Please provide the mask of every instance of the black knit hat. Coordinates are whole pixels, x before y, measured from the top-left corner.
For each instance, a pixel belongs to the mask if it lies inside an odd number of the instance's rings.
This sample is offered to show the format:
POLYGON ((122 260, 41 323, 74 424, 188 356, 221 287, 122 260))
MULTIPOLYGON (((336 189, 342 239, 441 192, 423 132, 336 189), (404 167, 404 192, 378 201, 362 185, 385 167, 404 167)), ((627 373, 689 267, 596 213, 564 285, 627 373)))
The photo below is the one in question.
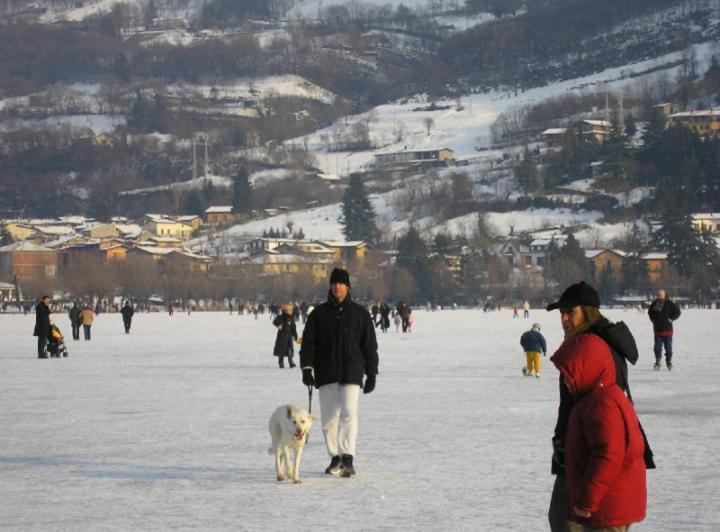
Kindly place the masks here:
POLYGON ((351 287, 350 278, 348 271, 344 269, 336 268, 332 271, 330 278, 330 285, 337 283, 345 284, 346 286, 351 287))
POLYGON ((582 281, 568 287, 561 295, 559 300, 547 306, 545 310, 550 311, 560 308, 563 309, 569 309, 581 305, 599 308, 600 304, 599 296, 596 290, 591 286, 582 281))

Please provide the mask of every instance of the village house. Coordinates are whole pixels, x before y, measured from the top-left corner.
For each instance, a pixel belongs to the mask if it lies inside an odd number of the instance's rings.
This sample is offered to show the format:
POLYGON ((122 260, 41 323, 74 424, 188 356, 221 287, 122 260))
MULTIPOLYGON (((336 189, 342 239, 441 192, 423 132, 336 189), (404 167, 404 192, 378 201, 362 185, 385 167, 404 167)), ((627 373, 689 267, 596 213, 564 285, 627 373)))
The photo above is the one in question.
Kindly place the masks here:
POLYGON ((329 249, 333 252, 333 259, 336 263, 343 264, 350 264, 363 261, 366 255, 368 246, 366 242, 362 241, 338 242, 340 241, 319 241, 319 243, 329 249))
POLYGON ((0 247, 0 275, 6 278, 13 279, 16 275, 19 280, 44 278, 48 277, 52 278, 56 277, 58 269, 58 252, 49 248, 27 242, 18 242, 0 247))
POLYGON ((715 233, 720 233, 720 213, 700 213, 692 215, 692 226, 696 231, 701 232, 706 230, 715 233))
POLYGON ((673 113, 668 116, 668 125, 671 127, 682 125, 690 129, 698 135, 705 137, 712 137, 720 135, 720 109, 716 110, 701 110, 673 113))
POLYGON ((146 231, 150 233, 154 236, 163 237, 173 237, 184 241, 191 238, 193 230, 192 226, 186 224, 169 218, 159 218, 153 217, 141 227, 146 231))
POLYGON ((335 262, 327 254, 307 253, 288 245, 284 245, 275 250, 262 252, 241 262, 243 267, 251 270, 254 275, 310 274, 317 282, 326 279, 335 262))
POLYGON ((556 148, 562 146, 563 140, 568 131, 567 128, 549 128, 542 132, 541 135, 542 140, 543 140, 548 148, 556 148))
POLYGON ((580 133, 587 138, 591 138, 599 144, 603 144, 608 139, 612 132, 612 122, 605 120, 582 120, 579 124, 580 133))
POLYGON ((664 252, 649 252, 641 255, 640 259, 644 262, 645 266, 644 270, 650 283, 655 284, 659 283, 668 270, 669 269, 668 258, 668 254, 664 252))
POLYGON ((450 166, 455 164, 454 151, 448 148, 438 148, 440 149, 422 150, 406 150, 398 152, 384 153, 374 154, 375 166, 396 168, 401 167, 419 167, 450 166))
POLYGON ((95 239, 107 239, 119 237, 120 233, 114 223, 99 223, 87 227, 87 228, 82 231, 87 237, 95 239))
POLYGON ((590 271, 596 282, 600 281, 605 271, 610 271, 614 281, 622 284, 624 275, 624 263, 629 254, 621 250, 613 249, 602 249, 600 250, 586 250, 585 255, 590 263, 590 271))
POLYGON ((227 223, 229 224, 235 222, 235 217, 232 206, 210 206, 205 211, 205 221, 209 224, 227 223))

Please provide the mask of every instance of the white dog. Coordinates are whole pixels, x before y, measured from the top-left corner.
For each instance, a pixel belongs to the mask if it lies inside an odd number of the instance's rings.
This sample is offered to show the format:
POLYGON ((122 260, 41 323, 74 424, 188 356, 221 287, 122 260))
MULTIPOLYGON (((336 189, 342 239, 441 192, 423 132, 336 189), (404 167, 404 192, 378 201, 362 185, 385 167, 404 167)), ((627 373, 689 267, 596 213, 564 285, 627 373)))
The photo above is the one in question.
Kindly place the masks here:
POLYGON ((269 429, 272 440, 272 447, 268 450, 271 455, 274 451, 277 480, 282 482, 287 477, 291 478, 294 483, 301 483, 299 472, 300 462, 310 427, 317 418, 306 411, 291 405, 285 405, 276 409, 269 420, 269 429), (292 464, 290 461, 290 449, 294 449, 294 459, 292 464))

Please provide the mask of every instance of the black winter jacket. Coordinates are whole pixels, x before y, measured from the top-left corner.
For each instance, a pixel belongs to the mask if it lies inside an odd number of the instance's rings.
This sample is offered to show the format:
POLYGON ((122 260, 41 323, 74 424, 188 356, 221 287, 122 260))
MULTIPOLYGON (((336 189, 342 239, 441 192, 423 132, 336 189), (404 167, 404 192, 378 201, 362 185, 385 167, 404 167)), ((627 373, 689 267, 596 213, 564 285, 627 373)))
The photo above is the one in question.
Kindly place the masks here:
POLYGON ((274 356, 281 357, 293 355, 293 340, 298 338, 294 317, 283 312, 273 320, 273 324, 275 327, 279 327, 277 334, 273 352, 274 356))
POLYGON ((662 333, 672 333, 673 329, 673 324, 671 323, 680 317, 681 311, 677 304, 667 298, 663 301, 656 299, 651 305, 648 312, 648 315, 653 324, 653 327, 655 334, 662 333))
POLYGON ((340 305, 330 293, 328 301, 316 307, 309 316, 304 329, 300 354, 301 368, 313 367, 316 388, 333 383, 362 385, 364 375, 378 375, 378 358, 376 338, 372 320, 366 308, 352 301, 349 294, 340 305))
POLYGON ((33 335, 35 336, 48 337, 50 326, 50 308, 42 301, 35 306, 36 315, 36 321, 33 335))
MULTIPOLYGON (((633 365, 637 362, 639 355, 636 343, 632 334, 624 322, 613 323, 602 317, 589 328, 585 333, 595 334, 608 344, 615 364, 617 385, 624 391, 632 403, 632 396, 629 387, 627 361, 633 365)), ((560 402, 553 440, 555 451, 552 462, 552 473, 556 474, 564 471, 564 442, 571 411, 578 399, 570 393, 560 375, 560 402)), ((641 427, 645 441, 645 461, 647 469, 654 469, 655 467, 652 451, 641 427)))

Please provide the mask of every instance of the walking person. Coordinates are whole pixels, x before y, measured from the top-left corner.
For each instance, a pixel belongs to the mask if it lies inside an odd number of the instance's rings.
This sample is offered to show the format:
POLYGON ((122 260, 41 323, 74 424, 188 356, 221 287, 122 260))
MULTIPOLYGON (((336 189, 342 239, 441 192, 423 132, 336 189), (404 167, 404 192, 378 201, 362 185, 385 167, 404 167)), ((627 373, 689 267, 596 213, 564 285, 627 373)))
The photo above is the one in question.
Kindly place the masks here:
POLYGON ((91 341, 91 328, 95 318, 95 313, 92 306, 88 303, 82 311, 81 316, 85 341, 91 341))
POLYGON ((378 363, 377 345, 374 326, 367 309, 353 301, 350 294, 351 282, 347 270, 335 268, 330 275, 330 288, 327 302, 316 306, 309 316, 304 330, 300 356, 304 384, 319 388, 322 426, 326 447, 332 461, 324 473, 336 476, 350 477, 355 474, 354 462, 358 429, 358 404, 361 387, 365 394, 371 393, 375 388, 378 363))
POLYGON ((282 312, 276 316, 272 324, 278 329, 273 353, 278 359, 279 367, 284 369, 284 357, 288 358, 289 367, 293 368, 296 366, 293 360, 294 349, 293 348, 293 341, 298 342, 298 337, 295 320, 293 316, 293 307, 290 303, 282 307, 282 312))
POLYGON ((35 307, 36 317, 34 331, 33 335, 38 338, 37 345, 37 353, 38 359, 47 359, 48 355, 46 351, 46 347, 50 331, 50 313, 51 313, 49 305, 50 300, 48 295, 43 295, 40 301, 35 307))
POLYGON ((126 300, 124 305, 121 310, 122 317, 125 331, 126 334, 129 334, 131 326, 132 318, 134 314, 134 309, 130 302, 126 300))
MULTIPOLYGON (((558 300, 547 307, 548 312, 559 308, 564 337, 563 345, 577 337, 591 337, 600 339, 609 348, 615 367, 615 382, 632 403, 632 396, 629 387, 627 361, 635 365, 639 356, 634 338, 624 322, 612 323, 599 313, 600 302, 598 292, 583 281, 567 287, 558 300)), ((555 478, 548 515, 551 532, 568 532, 565 495, 566 491, 566 459, 565 455, 567 430, 571 412, 578 400, 577 395, 573 395, 560 376, 560 401, 557 419, 552 440, 553 448, 551 470, 555 478)), ((653 454, 643 431, 644 447, 644 462, 646 469, 655 469, 653 454)))
POLYGON ((672 370, 673 342, 673 322, 680 317, 681 311, 678 305, 667 297, 666 291, 661 289, 657 294, 657 298, 652 302, 648 311, 648 316, 653 324, 654 340, 654 348, 655 360, 654 369, 659 370, 661 366, 663 347, 665 351, 665 356, 666 366, 668 370, 672 370))
POLYGON ((645 443, 638 419, 632 403, 616 383, 615 364, 608 345, 599 337, 593 334, 579 334, 567 340, 551 359, 559 370, 563 381, 576 403, 570 412, 565 439, 565 464, 566 478, 565 500, 568 529, 572 532, 588 532, 607 531, 626 532, 631 524, 642 521, 646 517, 647 494, 644 455, 645 443))
POLYGON ((68 316, 71 323, 72 334, 73 340, 79 340, 80 338, 81 315, 82 311, 77 302, 74 302, 72 308, 68 311, 68 316))
POLYGON ((546 357, 547 349, 546 340, 540 331, 542 326, 538 323, 534 323, 529 331, 527 331, 521 336, 520 343, 526 355, 526 365, 522 370, 524 376, 532 376, 534 372, 536 378, 540 378, 541 370, 541 354, 546 357))
POLYGON ((381 331, 386 334, 390 325, 390 309, 384 301, 380 303, 378 311, 379 313, 379 321, 376 322, 376 326, 380 324, 381 331))

